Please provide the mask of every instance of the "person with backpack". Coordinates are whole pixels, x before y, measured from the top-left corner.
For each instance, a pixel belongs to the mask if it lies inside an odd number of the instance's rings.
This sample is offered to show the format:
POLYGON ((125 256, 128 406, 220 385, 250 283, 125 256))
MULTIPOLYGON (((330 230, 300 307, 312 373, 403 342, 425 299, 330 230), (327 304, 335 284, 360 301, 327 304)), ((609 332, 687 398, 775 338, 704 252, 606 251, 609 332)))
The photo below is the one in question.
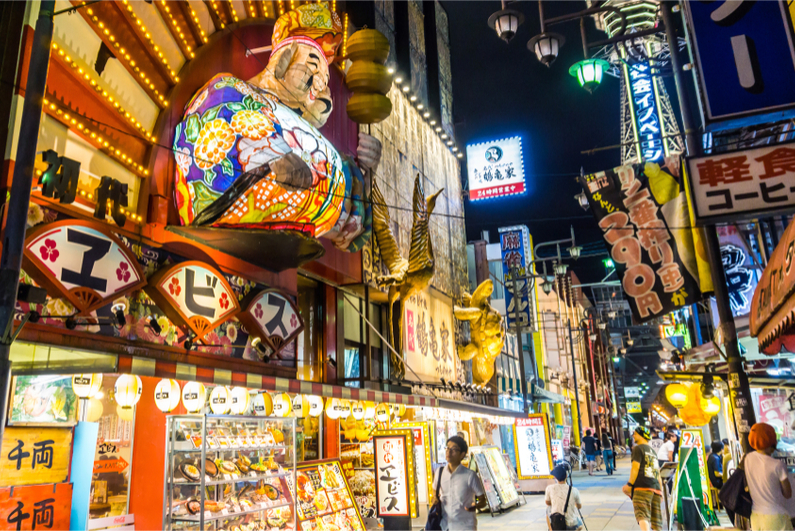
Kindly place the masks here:
POLYGON ((565 466, 559 465, 554 468, 551 473, 557 482, 547 486, 545 492, 545 502, 547 506, 547 516, 550 529, 554 531, 576 530, 581 526, 577 511, 582 507, 582 503, 579 490, 567 484, 567 470, 565 466))
POLYGON ((629 481, 621 490, 632 499, 634 514, 642 531, 656 530, 661 531, 663 526, 661 506, 662 494, 657 456, 648 443, 651 438, 649 430, 640 426, 635 429, 633 436, 635 444, 632 451, 631 458, 632 461, 629 481))
POLYGON ((784 462, 771 456, 777 446, 777 435, 773 426, 765 423, 757 423, 752 426, 748 437, 749 445, 757 451, 746 454, 744 458, 745 475, 752 502, 751 527, 753 531, 793 530, 788 508, 792 495, 792 487, 787 472, 787 468, 784 462))

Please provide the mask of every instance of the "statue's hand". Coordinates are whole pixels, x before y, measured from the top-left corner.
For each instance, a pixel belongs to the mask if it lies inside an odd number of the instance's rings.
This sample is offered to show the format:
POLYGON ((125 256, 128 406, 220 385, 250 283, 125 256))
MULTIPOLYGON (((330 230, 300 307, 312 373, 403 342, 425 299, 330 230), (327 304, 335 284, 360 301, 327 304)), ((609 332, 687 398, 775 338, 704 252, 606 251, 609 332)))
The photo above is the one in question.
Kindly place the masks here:
POLYGON ((368 134, 360 132, 358 136, 359 142, 357 149, 357 154, 359 165, 366 170, 375 170, 380 162, 381 158, 382 146, 380 141, 374 137, 368 134))
POLYGON ((274 179, 287 191, 294 191, 307 190, 311 188, 313 183, 313 177, 309 166, 297 155, 293 151, 269 163, 274 175, 274 179))

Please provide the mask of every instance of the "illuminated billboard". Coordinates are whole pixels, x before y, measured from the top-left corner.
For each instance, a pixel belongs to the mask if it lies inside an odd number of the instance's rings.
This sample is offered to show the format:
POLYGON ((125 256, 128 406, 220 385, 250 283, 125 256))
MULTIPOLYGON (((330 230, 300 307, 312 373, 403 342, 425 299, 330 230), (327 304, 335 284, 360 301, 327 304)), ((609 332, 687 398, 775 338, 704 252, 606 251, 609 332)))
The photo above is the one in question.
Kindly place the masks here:
POLYGON ((517 136, 499 140, 467 145, 467 166, 469 193, 470 200, 477 200, 501 197, 523 193, 525 188, 523 160, 521 138, 517 136))

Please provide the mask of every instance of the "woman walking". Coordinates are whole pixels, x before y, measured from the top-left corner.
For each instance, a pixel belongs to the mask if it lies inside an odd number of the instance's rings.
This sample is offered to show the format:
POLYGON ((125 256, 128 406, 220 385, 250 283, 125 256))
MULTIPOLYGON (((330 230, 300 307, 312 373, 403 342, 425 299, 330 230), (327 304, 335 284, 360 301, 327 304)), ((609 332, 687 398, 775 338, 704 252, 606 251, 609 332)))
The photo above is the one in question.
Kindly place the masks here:
POLYGON ((612 442, 605 430, 602 434, 602 444, 603 460, 606 466, 606 470, 608 475, 613 475, 613 449, 612 442))
POLYGON ((789 530, 793 529, 788 510, 788 501, 792 495, 792 489, 784 462, 771 456, 776 449, 777 437, 775 430, 771 425, 764 423, 757 423, 752 426, 749 436, 749 444, 757 451, 748 453, 744 459, 744 468, 747 482, 752 501, 751 527, 753 531, 770 531, 789 530))

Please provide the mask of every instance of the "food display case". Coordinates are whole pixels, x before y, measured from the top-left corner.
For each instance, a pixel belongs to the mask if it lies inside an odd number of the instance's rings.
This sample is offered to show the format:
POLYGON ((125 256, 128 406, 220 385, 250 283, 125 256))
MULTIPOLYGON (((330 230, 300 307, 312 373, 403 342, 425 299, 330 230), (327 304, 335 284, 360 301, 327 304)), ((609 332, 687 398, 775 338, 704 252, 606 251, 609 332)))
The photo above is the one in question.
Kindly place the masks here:
POLYGON ((363 419, 357 420, 351 416, 340 420, 340 460, 345 467, 346 475, 349 481, 362 518, 375 518, 375 485, 374 458, 372 434, 376 426, 375 419, 363 419))
POLYGON ((293 531, 297 529, 294 511, 295 459, 295 418, 285 418, 214 415, 178 415, 167 417, 167 432, 163 529, 179 531, 210 529, 216 531, 293 531))
POLYGON ((332 459, 302 463, 298 466, 296 477, 296 512, 300 531, 365 531, 364 525, 352 492, 344 474, 339 460, 332 459))

